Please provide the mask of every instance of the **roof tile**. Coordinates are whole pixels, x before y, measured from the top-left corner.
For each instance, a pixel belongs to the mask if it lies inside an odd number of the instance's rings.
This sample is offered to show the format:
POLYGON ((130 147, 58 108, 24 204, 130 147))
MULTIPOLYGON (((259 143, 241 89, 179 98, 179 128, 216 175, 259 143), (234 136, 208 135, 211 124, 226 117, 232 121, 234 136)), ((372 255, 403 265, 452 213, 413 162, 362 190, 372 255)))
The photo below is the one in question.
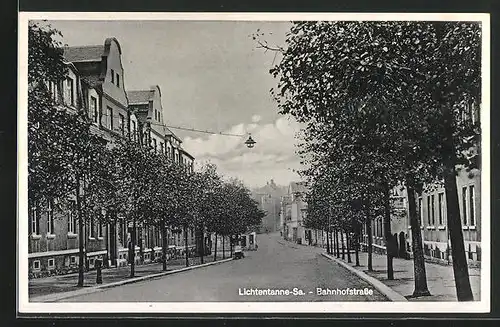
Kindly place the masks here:
POLYGON ((129 91, 128 90, 127 95, 129 102, 129 104, 136 104, 145 103, 149 102, 154 94, 154 90, 140 90, 138 91, 129 91))
POLYGON ((100 61, 102 56, 104 52, 104 45, 93 45, 91 46, 84 46, 68 47, 64 47, 64 57, 67 61, 71 62, 90 61, 100 61))

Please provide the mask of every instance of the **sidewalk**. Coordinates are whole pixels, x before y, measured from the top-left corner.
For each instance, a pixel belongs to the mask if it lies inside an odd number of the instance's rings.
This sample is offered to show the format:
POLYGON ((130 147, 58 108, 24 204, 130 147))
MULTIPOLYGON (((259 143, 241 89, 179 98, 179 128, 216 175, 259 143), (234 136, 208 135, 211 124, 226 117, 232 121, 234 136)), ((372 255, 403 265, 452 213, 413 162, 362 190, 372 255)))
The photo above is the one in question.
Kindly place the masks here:
MULTIPOLYGON (((408 260, 397 258, 393 258, 394 280, 387 280, 386 257, 387 256, 373 253, 372 258, 373 271, 369 272, 367 268, 367 252, 359 252, 360 267, 355 267, 355 255, 351 255, 353 263, 348 263, 352 267, 365 273, 377 279, 387 286, 408 299, 410 301, 457 301, 454 277, 453 272, 453 267, 430 263, 425 262, 428 288, 432 296, 413 298, 410 297, 414 290, 414 273, 413 260, 408 260)), ((469 274, 474 300, 480 301, 480 268, 469 267, 469 274)), ((340 256, 340 260, 347 263, 347 258, 343 261, 340 256)))
MULTIPOLYGON (((66 292, 80 291, 83 287, 77 287, 78 277, 78 273, 71 274, 54 276, 29 280, 29 295, 30 299, 41 296, 66 292)), ((109 284, 130 279, 130 265, 125 267, 102 269, 102 284, 96 284, 96 271, 94 270, 84 273, 84 285, 83 289, 109 284)), ((163 263, 152 263, 152 264, 135 265, 135 278, 162 273, 163 263)), ((185 262, 185 258, 178 258, 167 262, 167 271, 175 271, 186 267, 185 262)), ((196 266, 202 264, 199 257, 194 258, 189 258, 189 266, 196 266)), ((204 263, 214 262, 214 258, 213 254, 204 257, 204 263)), ((217 252, 217 261, 222 260, 222 252, 217 252)), ((225 259, 230 258, 229 251, 226 251, 225 259)))

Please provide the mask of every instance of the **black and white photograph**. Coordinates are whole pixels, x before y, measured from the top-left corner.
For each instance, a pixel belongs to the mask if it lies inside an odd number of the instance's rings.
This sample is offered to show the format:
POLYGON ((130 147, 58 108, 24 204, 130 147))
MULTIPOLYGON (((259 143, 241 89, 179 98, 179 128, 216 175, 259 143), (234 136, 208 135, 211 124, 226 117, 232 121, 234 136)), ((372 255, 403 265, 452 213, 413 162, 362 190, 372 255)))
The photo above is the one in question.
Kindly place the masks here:
POLYGON ((489 145, 490 89, 490 23, 488 14, 364 14, 136 13, 92 13, 20 12, 19 17, 18 198, 18 304, 20 313, 200 313, 407 313, 490 312, 490 162, 489 145))

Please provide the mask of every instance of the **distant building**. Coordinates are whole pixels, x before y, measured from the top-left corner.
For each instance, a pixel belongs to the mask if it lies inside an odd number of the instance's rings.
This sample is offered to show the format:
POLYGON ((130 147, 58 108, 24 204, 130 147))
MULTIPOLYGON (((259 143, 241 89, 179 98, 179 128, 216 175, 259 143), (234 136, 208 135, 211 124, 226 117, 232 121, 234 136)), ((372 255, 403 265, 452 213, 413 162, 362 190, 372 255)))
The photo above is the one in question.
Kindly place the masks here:
POLYGON ((306 230, 304 227, 304 219, 307 208, 307 204, 305 201, 305 197, 307 190, 304 182, 293 182, 289 184, 287 196, 283 198, 283 201, 287 201, 282 205, 284 211, 285 223, 284 237, 289 240, 299 243, 305 243, 306 237, 306 230))
POLYGON ((277 232, 280 228, 280 207, 281 197, 285 192, 284 188, 279 186, 275 184, 274 180, 271 179, 266 185, 260 188, 254 189, 252 193, 254 198, 258 203, 260 209, 266 211, 266 216, 262 220, 260 231, 262 233, 270 233, 277 232))

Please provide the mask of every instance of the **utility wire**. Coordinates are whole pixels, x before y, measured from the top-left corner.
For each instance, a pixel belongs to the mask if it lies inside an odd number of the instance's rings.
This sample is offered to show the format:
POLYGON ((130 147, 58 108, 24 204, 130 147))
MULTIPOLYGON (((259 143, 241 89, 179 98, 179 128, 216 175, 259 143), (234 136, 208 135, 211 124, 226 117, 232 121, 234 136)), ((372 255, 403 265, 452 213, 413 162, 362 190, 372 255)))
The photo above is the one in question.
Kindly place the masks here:
MULTIPOLYGON (((236 137, 240 137, 247 136, 244 134, 236 134, 221 132, 217 132, 205 130, 201 130, 197 129, 178 126, 175 126, 167 125, 159 123, 149 122, 149 124, 163 127, 175 129, 188 131, 202 133, 216 135, 232 136, 236 137)), ((111 115, 106 114, 102 114, 102 116, 110 117, 109 116, 111 115)), ((114 118, 121 118, 121 116, 119 116, 113 115, 114 118)))

